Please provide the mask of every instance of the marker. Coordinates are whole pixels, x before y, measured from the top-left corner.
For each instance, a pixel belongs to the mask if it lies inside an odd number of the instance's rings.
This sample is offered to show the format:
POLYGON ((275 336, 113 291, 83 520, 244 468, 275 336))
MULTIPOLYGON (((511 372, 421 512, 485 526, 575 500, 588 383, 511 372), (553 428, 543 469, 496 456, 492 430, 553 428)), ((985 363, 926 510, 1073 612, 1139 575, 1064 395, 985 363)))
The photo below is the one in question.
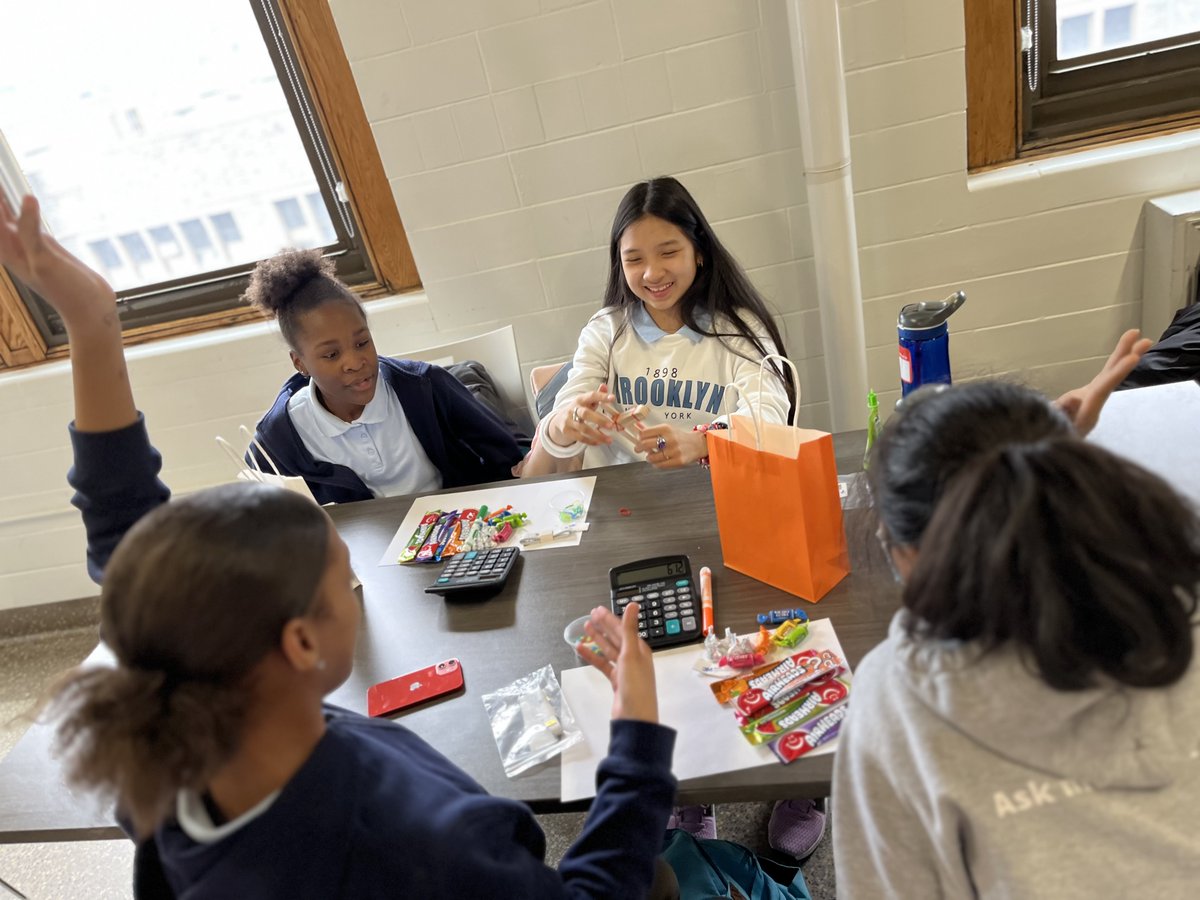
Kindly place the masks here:
POLYGON ((712 585, 712 574, 709 567, 705 566, 699 570, 701 592, 703 633, 707 635, 713 632, 714 628, 713 596, 712 585))

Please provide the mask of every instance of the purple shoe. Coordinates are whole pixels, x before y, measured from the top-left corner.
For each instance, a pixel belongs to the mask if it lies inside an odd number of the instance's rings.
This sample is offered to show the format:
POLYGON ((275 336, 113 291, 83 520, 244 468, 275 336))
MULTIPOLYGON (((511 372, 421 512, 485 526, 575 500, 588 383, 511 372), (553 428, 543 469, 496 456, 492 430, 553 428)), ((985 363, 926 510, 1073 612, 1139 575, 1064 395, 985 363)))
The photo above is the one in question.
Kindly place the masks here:
POLYGON ((713 805, 699 806, 676 807, 669 818, 667 825, 668 830, 676 828, 686 831, 698 840, 715 840, 717 836, 715 813, 713 805))
POLYGON ((800 859, 809 856, 820 842, 825 830, 826 816, 810 799, 794 800, 778 801, 775 805, 768 824, 768 843, 773 849, 800 859))

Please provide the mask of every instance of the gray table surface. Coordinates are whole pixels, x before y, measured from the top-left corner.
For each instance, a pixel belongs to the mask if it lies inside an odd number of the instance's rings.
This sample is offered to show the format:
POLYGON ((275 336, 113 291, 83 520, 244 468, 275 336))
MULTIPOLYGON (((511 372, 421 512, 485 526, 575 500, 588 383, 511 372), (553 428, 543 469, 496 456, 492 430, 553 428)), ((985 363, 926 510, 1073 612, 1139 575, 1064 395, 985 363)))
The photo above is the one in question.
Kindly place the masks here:
MULTIPOLYGON (((466 691, 400 715, 398 720, 434 745, 494 794, 521 800, 540 813, 586 808, 587 802, 563 805, 559 800, 560 776, 557 759, 510 780, 504 773, 480 696, 550 662, 557 671, 579 664, 562 638, 563 625, 608 599, 608 567, 640 558, 686 553, 696 568, 705 564, 714 569, 716 625, 749 631, 759 610, 802 604, 792 596, 723 567, 708 472, 698 466, 663 473, 641 464, 588 471, 598 478, 587 518, 592 525, 577 549, 532 553, 520 559, 504 591, 482 602, 451 602, 422 591, 432 581, 430 568, 376 565, 413 501, 407 496, 333 507, 329 513, 350 548, 354 569, 363 583, 364 614, 351 678, 328 698, 334 704, 365 712, 366 689, 373 684, 453 655, 462 660, 466 691)), ((68 791, 49 752, 50 728, 35 724, 0 765, 0 842, 106 839, 121 835, 106 808, 68 791)), ((811 610, 812 616, 831 618, 851 665, 883 638, 899 596, 872 538, 866 511, 853 495, 845 513, 852 572, 811 610)), ((827 795, 833 758, 827 755, 782 766, 768 766, 680 783, 679 803, 722 802, 827 795)), ((834 436, 839 473, 861 469, 864 432, 834 436)))

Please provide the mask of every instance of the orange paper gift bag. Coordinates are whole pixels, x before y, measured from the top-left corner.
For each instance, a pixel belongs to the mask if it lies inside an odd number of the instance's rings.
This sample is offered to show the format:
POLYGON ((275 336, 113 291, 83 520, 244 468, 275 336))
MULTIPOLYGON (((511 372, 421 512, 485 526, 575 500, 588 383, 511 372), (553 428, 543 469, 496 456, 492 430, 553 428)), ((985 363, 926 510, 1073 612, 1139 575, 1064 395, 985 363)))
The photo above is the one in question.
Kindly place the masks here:
MULTIPOLYGON (((849 572, 832 437, 826 432, 767 423, 752 408, 750 416, 730 416, 730 429, 707 432, 715 507, 724 562, 728 567, 809 601, 817 602, 849 572)), ((783 357, 771 356, 792 368, 794 380, 795 367, 783 357)), ((795 393, 799 404, 799 385, 795 393)))

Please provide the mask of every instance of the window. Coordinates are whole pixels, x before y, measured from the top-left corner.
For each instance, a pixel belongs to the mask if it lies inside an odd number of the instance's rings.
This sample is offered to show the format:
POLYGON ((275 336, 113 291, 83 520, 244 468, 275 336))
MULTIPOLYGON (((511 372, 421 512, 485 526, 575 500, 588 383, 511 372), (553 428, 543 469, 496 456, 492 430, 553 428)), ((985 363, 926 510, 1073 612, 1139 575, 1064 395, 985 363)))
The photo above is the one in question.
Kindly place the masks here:
POLYGON ((971 168, 1158 131, 1200 125, 1200 18, 1199 0, 964 0, 967 42, 968 155, 971 168))
POLYGON ((119 240, 126 253, 135 265, 140 265, 150 262, 153 258, 145 241, 139 232, 119 235, 119 240))
MULTIPOLYGON (((0 57, 0 95, 4 96, 0 172, 19 170, 38 193, 46 222, 59 240, 107 275, 117 291, 127 341, 256 316, 238 301, 252 265, 286 245, 323 247, 343 279, 368 291, 400 290, 420 285, 327 3, 322 0, 260 0, 179 7, 168 18, 155 0, 130 0, 120 21, 85 0, 47 0, 6 10, 6 25, 26 37, 0 57), (45 21, 71 21, 70 29, 50 29, 45 21), (47 68, 46 57, 71 62, 47 68)), ((0 273, 0 368, 63 355, 66 335, 50 307, 0 273)))
POLYGON ((227 245, 241 241, 241 233, 232 214, 227 212, 217 214, 209 218, 213 227, 222 243, 227 245))

